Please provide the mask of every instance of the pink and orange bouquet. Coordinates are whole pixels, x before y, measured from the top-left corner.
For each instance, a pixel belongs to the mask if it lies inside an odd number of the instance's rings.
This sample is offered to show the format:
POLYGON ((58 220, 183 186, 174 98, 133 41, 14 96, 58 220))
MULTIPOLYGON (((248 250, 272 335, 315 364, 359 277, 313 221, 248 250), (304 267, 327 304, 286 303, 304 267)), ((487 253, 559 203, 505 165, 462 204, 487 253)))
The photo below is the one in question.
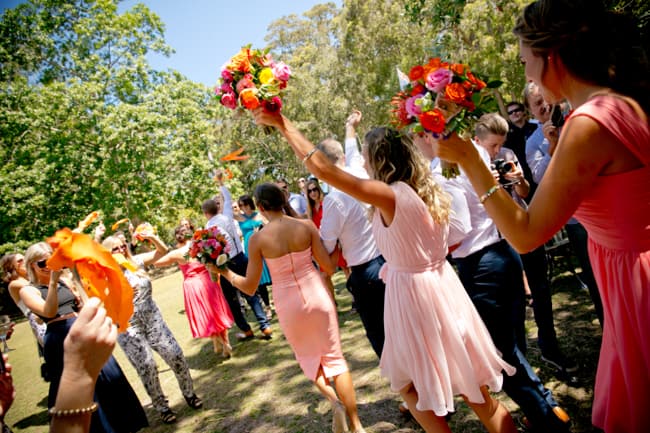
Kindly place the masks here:
MULTIPOLYGON (((475 75, 466 64, 444 62, 439 58, 431 58, 427 64, 412 66, 408 75, 409 82, 391 99, 392 124, 399 129, 408 128, 415 133, 431 132, 435 137, 447 137, 455 132, 462 136, 470 133, 474 123, 482 114, 496 110, 494 98, 489 89, 498 87, 501 83, 497 81, 486 83, 475 75)), ((458 174, 458 168, 451 165, 442 173, 449 178, 458 174)))
POLYGON ((252 49, 250 44, 241 49, 241 51, 230 59, 223 68, 215 92, 217 98, 222 105, 233 110, 242 107, 248 110, 253 110, 261 106, 265 110, 269 112, 276 112, 281 110, 282 106, 281 96, 291 75, 291 70, 285 63, 274 61, 267 50, 252 49))
POLYGON ((206 229, 199 229, 195 231, 190 242, 189 248, 186 257, 195 259, 204 264, 212 264, 221 269, 225 268, 229 259, 230 246, 224 233, 217 226, 206 229))
POLYGON ((149 223, 145 222, 138 225, 135 229, 133 233, 133 237, 136 241, 141 242, 145 240, 145 236, 152 236, 158 233, 157 232, 156 228, 149 223))

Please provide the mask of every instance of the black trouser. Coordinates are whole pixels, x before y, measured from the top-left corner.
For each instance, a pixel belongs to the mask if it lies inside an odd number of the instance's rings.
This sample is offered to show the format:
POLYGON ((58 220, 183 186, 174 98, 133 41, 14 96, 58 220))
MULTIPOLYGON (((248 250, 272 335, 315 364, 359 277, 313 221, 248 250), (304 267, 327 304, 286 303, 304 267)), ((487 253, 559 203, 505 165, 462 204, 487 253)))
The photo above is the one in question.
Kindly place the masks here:
POLYGON ((348 287, 353 295, 356 309, 359 314, 369 340, 377 356, 381 358, 384 342, 384 324, 383 320, 384 308, 385 286, 384 282, 379 278, 379 272, 385 261, 381 255, 365 263, 349 267, 351 271, 348 281, 348 287))

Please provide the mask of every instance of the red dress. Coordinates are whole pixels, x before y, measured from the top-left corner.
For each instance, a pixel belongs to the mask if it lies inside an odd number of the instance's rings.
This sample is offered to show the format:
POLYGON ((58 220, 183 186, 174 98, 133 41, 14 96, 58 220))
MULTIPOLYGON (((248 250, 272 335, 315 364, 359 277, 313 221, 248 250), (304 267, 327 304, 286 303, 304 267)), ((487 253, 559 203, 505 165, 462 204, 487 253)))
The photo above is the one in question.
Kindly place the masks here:
MULTIPOLYGON (((318 229, 320 228, 323 212, 322 201, 318 209, 312 212, 312 220, 318 229)), ((339 246, 336 247, 339 251, 337 266, 341 268, 345 268, 348 266, 346 261, 341 251, 339 246)))
POLYGON ((603 303, 604 313, 604 330, 595 386, 592 420, 594 425, 608 432, 648 432, 648 411, 650 407, 650 306, 650 128, 623 99, 613 96, 597 96, 576 109, 572 116, 586 116, 592 118, 614 136, 643 163, 642 167, 631 171, 599 177, 579 207, 575 215, 588 231, 590 258, 603 303))

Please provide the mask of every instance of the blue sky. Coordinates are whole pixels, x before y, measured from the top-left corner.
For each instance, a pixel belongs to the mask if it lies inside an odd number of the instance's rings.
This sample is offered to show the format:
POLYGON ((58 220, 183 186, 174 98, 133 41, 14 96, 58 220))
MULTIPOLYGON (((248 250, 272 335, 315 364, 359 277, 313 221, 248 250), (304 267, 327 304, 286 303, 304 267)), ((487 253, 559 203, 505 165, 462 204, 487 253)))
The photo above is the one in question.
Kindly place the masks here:
MULTIPOLYGON (((300 15, 318 4, 327 2, 324 0, 283 0, 279 1, 259 0, 231 1, 217 0, 126 0, 120 3, 120 10, 130 9, 134 4, 143 3, 160 16, 166 27, 164 40, 176 51, 169 59, 162 56, 150 56, 149 61, 155 69, 163 69, 171 68, 177 70, 192 80, 211 86, 215 84, 219 74, 219 68, 244 45, 252 43, 254 47, 262 48, 269 24, 277 19, 290 14, 300 15)), ((0 10, 13 7, 23 2, 22 0, 0 0, 0 10)), ((332 0, 340 7, 343 0, 332 0)))

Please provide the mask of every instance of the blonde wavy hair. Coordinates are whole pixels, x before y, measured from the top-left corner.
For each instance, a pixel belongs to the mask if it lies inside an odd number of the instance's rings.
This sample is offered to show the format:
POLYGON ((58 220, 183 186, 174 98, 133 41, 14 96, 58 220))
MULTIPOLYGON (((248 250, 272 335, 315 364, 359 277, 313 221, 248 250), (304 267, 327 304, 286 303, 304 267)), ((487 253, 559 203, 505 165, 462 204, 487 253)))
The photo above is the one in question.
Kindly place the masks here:
MULTIPOLYGON (((416 146, 408 135, 404 135, 394 129, 385 127, 376 127, 367 133, 364 138, 364 144, 367 154, 368 164, 371 169, 373 178, 391 184, 398 181, 402 181, 411 187, 426 204, 433 219, 437 224, 448 223, 451 204, 451 198, 433 179, 428 165, 416 146)), ((371 208, 371 215, 375 210, 371 208)))

